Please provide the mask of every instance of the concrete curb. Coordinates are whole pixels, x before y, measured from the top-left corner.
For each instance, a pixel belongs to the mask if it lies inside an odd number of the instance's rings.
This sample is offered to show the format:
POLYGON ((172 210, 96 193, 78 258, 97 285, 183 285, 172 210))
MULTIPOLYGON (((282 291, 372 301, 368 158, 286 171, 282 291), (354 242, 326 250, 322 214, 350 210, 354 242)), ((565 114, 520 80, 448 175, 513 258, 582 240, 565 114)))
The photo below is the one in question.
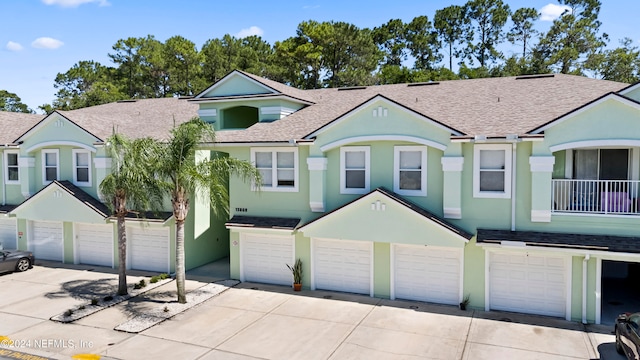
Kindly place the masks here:
POLYGON ((52 316, 50 320, 63 323, 70 323, 98 312, 145 293, 174 280, 171 278, 166 278, 168 279, 160 280, 155 283, 151 283, 145 279, 147 284, 144 288, 138 289, 133 289, 136 283, 131 285, 127 295, 122 296, 118 295, 110 296, 112 300, 105 301, 104 298, 99 298, 97 305, 86 304, 78 306, 72 309, 72 314, 67 315, 68 310, 62 313, 52 316))
POLYGON ((130 333, 138 333, 148 329, 168 319, 193 307, 209 299, 222 293, 230 288, 235 286, 241 282, 235 280, 224 280, 208 284, 186 293, 187 303, 183 304, 175 302, 168 302, 151 311, 147 314, 137 316, 126 322, 117 325, 114 330, 130 333))

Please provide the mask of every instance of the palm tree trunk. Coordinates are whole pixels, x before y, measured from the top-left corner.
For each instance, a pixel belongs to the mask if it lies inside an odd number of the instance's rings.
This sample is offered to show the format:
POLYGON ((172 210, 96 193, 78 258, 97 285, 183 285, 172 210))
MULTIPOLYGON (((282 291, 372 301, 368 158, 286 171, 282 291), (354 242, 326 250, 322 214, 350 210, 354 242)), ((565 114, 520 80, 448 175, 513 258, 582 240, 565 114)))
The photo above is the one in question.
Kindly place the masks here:
POLYGON ((177 295, 179 303, 186 303, 185 278, 185 267, 184 224, 189 208, 189 202, 185 194, 184 189, 180 188, 176 192, 172 198, 172 202, 176 224, 176 275, 177 295))
POLYGON ((185 278, 185 267, 184 244, 184 220, 177 220, 176 223, 176 274, 177 294, 179 303, 186 303, 185 278))
POLYGON ((118 295, 127 295, 126 269, 126 234, 125 221, 124 216, 118 216, 117 219, 118 246, 118 291, 118 295))

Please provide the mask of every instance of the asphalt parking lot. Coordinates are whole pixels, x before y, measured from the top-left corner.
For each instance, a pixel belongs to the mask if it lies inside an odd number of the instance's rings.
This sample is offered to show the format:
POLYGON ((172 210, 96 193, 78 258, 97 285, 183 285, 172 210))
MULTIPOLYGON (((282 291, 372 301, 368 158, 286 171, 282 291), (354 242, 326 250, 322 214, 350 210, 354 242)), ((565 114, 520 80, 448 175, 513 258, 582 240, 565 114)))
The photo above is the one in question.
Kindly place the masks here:
MULTIPOLYGON (((610 327, 584 325, 558 319, 499 312, 461 311, 454 307, 406 301, 393 301, 357 295, 322 291, 303 291, 297 294, 287 287, 243 283, 142 332, 135 334, 113 330, 117 325, 173 300, 175 283, 170 282, 151 291, 143 297, 131 299, 69 324, 50 321, 50 317, 88 302, 93 298, 111 293, 117 284, 117 276, 112 269, 47 263, 23 273, 0 275, 0 334, 14 341, 14 347, 0 346, 0 358, 13 358, 7 353, 14 351, 56 359, 69 359, 78 354, 97 354, 106 359, 419 359, 624 359, 616 353, 610 327)), ((216 279, 193 275, 187 285, 187 290, 194 290, 216 279)), ((127 277, 130 285, 153 273, 133 272, 127 277)))

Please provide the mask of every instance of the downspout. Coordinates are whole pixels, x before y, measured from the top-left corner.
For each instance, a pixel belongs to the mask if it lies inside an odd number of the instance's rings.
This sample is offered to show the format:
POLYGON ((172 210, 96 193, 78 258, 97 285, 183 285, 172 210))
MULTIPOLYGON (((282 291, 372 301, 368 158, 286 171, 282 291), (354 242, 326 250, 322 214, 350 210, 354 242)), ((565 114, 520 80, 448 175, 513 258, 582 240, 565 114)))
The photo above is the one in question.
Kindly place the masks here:
POLYGON ((586 320, 587 314, 587 267, 590 256, 589 254, 586 254, 583 260, 583 266, 582 293, 582 322, 583 324, 587 324, 587 318, 586 320))
MULTIPOLYGON (((1 183, 2 181, 2 206, 6 205, 6 185, 4 180, 7 176, 7 174, 5 174, 6 168, 4 168, 4 162, 5 154, 3 150, 2 159, 0 159, 0 163, 2 164, 3 172, 2 170, 3 176, 1 183)), ((19 162, 19 155, 18 158, 18 171, 20 171, 19 162)), ((5 143, 4 148, 6 151, 7 145, 5 143)))
POLYGON ((512 161, 511 178, 512 176, 511 183, 511 231, 516 231, 516 167, 517 143, 513 141, 512 146, 512 161))

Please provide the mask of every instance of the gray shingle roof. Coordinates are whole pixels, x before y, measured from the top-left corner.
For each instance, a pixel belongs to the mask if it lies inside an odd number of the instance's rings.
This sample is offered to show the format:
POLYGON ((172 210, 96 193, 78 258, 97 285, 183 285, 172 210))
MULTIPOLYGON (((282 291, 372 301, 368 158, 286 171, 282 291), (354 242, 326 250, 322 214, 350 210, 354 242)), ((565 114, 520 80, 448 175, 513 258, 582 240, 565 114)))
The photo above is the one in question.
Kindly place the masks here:
POLYGON ((497 230, 477 229, 477 243, 499 243, 502 241, 509 241, 522 242, 529 246, 582 249, 595 250, 615 252, 640 253, 640 238, 636 237, 615 236, 591 234, 558 233, 546 232, 523 231, 497 230))
POLYGON ((12 143, 17 138, 36 124, 43 119, 46 115, 17 113, 15 112, 0 111, 0 144, 12 143))
POLYGON ((280 229, 294 230, 300 222, 299 218, 268 217, 256 216, 241 216, 237 215, 232 217, 229 221, 224 224, 227 226, 240 227, 257 228, 280 229))
POLYGON ((134 138, 149 136, 161 140, 167 139, 170 131, 174 126, 187 121, 194 117, 198 116, 198 105, 189 102, 185 99, 171 98, 160 98, 158 99, 143 99, 132 101, 117 102, 68 111, 59 111, 59 113, 102 140, 108 138, 112 133, 113 129, 129 137, 134 138))
MULTIPOLYGON (((510 77, 444 81, 427 86, 409 86, 405 84, 383 85, 351 90, 329 89, 305 90, 306 99, 315 103, 282 119, 269 123, 258 123, 245 130, 219 131, 217 142, 284 142, 301 139, 377 95, 382 95, 395 102, 429 118, 469 135, 504 136, 511 134, 521 135, 607 93, 619 91, 629 85, 622 83, 561 74, 543 77, 510 77)), ((247 74, 255 79, 268 80, 247 74)))

